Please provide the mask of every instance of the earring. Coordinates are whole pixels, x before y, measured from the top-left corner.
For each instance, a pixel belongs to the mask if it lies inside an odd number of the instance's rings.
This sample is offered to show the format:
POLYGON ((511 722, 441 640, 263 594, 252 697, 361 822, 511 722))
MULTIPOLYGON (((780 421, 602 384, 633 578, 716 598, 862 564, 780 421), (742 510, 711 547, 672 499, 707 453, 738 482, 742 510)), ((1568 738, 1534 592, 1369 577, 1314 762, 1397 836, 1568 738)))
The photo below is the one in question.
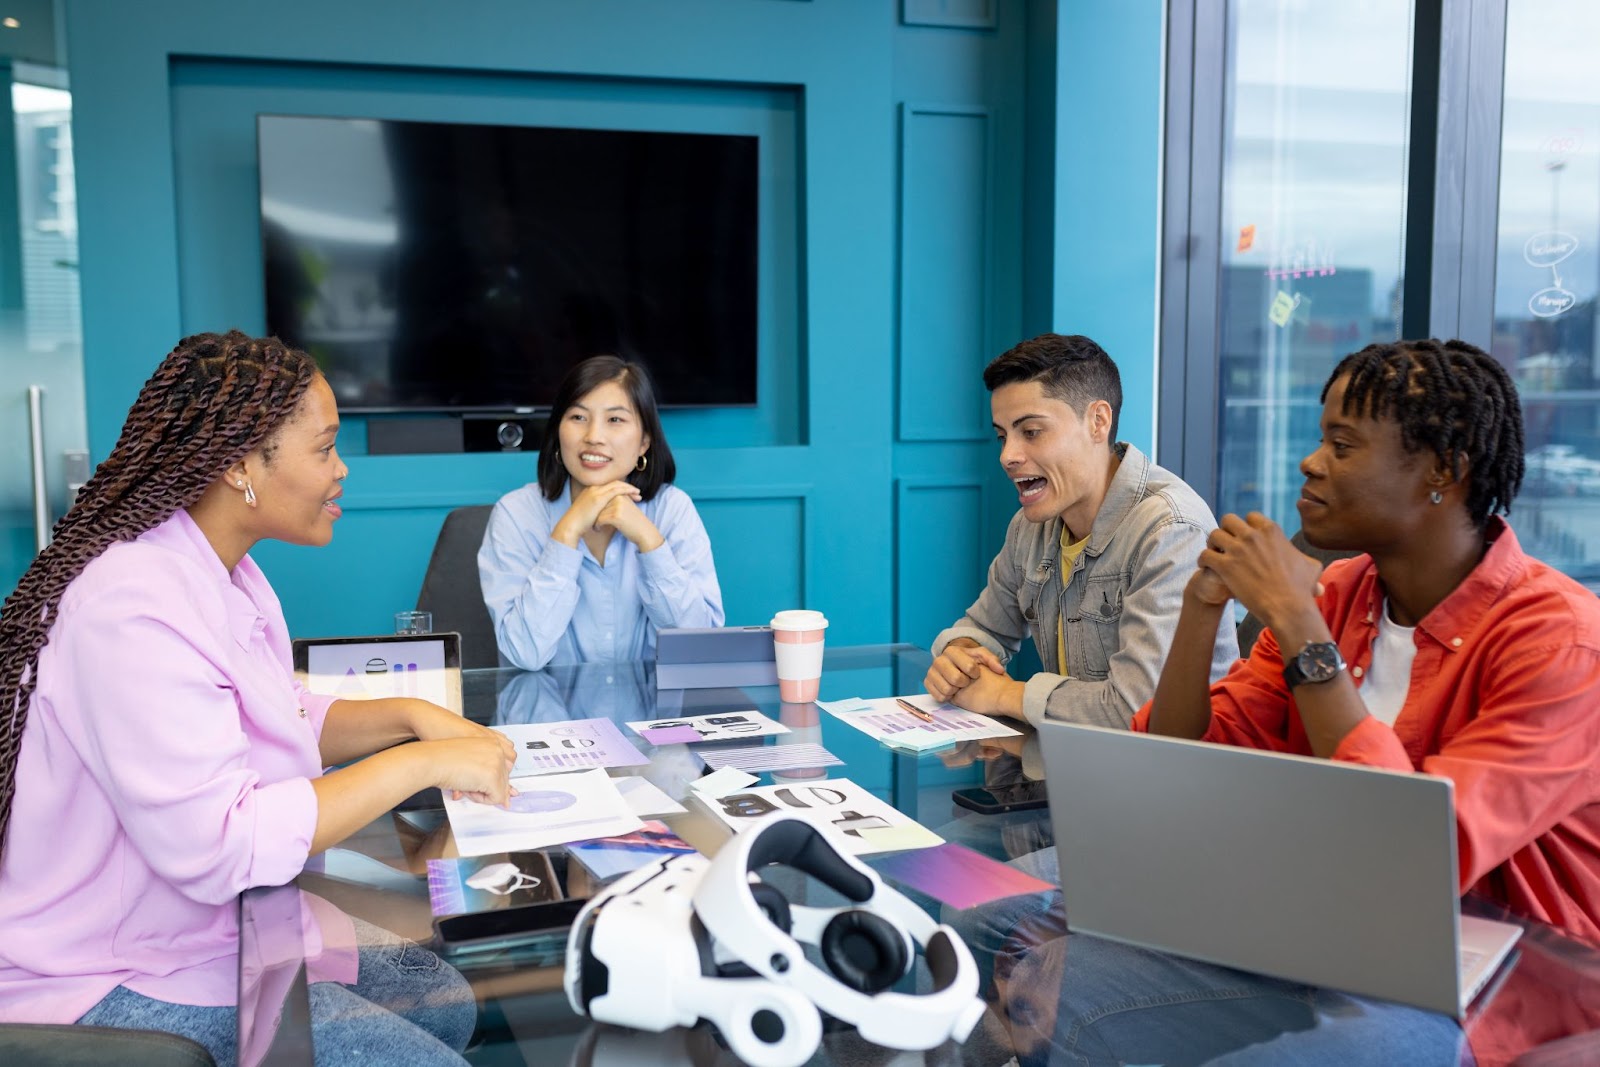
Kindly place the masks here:
POLYGON ((641 472, 645 471, 647 468, 647 454, 641 454, 636 463, 636 471, 641 472))
POLYGON ((257 498, 252 485, 247 482, 244 485, 244 499, 246 504, 251 507, 257 507, 257 498))
POLYGON ((1442 503, 1443 499, 1443 495, 1439 491, 1435 490, 1430 493, 1429 497, 1431 504, 1438 505, 1442 503))

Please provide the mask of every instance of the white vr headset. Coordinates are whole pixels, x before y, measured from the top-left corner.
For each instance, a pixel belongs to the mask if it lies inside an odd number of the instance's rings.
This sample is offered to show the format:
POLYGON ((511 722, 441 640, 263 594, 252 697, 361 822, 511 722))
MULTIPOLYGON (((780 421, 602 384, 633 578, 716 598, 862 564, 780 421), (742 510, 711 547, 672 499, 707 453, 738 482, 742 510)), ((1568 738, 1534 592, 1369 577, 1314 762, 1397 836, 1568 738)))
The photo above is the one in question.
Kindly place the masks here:
POLYGON ((712 861, 697 855, 674 856, 635 870, 592 898, 574 921, 567 948, 565 987, 573 1009, 602 1021, 658 1032, 707 1020, 717 1026, 733 1053, 753 1067, 796 1067, 815 1053, 822 1036, 821 1012, 854 1026, 867 1041, 898 1050, 929 1050, 952 1038, 963 1042, 983 1015, 974 960, 960 937, 882 881, 874 871, 836 847, 825 830, 792 814, 763 820, 726 843, 712 861), (774 865, 796 869, 843 895, 846 905, 824 908, 793 904, 775 887, 759 879, 760 870, 774 865), (890 989, 910 972, 920 949, 932 976, 933 991, 918 996, 890 989), (815 945, 823 967, 809 961, 802 944, 815 945))

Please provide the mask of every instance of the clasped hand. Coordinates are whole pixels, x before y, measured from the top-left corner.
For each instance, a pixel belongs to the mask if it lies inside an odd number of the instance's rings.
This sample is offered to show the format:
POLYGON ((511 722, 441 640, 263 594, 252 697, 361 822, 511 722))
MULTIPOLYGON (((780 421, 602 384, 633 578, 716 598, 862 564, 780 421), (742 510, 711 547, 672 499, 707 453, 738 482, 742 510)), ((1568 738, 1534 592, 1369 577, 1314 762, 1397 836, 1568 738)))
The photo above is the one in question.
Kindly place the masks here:
POLYGON ((1199 602, 1216 606, 1224 605, 1230 597, 1237 600, 1250 612, 1270 627, 1287 613, 1304 610, 1322 592, 1320 563, 1296 549, 1278 525, 1257 511, 1245 517, 1226 513, 1207 539, 1206 547, 1199 556, 1198 567, 1187 586, 1187 594, 1199 602))
POLYGON ((952 703, 966 710, 982 713, 1004 713, 1006 691, 1011 682, 1003 665, 993 653, 969 639, 959 638, 950 642, 933 662, 924 680, 925 690, 938 701, 952 703))
POLYGON ((637 505, 642 496, 637 487, 623 479, 585 488, 574 497, 568 510, 558 522, 554 531, 555 538, 576 548, 577 540, 588 532, 614 529, 619 532, 642 552, 647 552, 659 546, 664 539, 655 526, 637 505))

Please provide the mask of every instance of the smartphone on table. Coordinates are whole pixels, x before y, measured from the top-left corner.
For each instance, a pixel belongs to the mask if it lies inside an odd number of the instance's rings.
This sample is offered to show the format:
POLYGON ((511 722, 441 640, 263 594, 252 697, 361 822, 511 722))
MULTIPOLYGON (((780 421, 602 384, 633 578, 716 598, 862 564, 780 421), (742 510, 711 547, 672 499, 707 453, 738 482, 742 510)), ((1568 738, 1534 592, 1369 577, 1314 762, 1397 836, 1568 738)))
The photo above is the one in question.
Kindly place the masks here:
POLYGON ((441 955, 454 959, 514 950, 520 956, 564 953, 569 929, 588 898, 558 900, 436 918, 434 922, 434 945, 441 955))
POLYGON ((952 799, 955 804, 983 814, 996 814, 1008 812, 1033 810, 1046 807, 1049 802, 1044 781, 1028 781, 1002 786, 962 788, 952 791, 952 799))

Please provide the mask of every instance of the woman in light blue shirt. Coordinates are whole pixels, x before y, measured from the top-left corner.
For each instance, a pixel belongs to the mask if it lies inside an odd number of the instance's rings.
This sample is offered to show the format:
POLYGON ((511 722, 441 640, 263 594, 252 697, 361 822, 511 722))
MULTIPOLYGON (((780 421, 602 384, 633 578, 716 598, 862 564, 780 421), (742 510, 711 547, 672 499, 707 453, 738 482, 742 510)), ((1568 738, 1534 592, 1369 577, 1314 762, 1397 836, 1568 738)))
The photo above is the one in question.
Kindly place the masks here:
POLYGON ((569 371, 558 390, 538 462, 538 481, 506 495, 495 505, 478 558, 482 586, 503 661, 530 671, 561 663, 647 660, 654 656, 657 630, 666 627, 713 627, 723 625, 724 615, 709 539, 689 496, 671 484, 676 468, 659 420, 651 382, 641 365, 608 355, 589 358, 569 371))

